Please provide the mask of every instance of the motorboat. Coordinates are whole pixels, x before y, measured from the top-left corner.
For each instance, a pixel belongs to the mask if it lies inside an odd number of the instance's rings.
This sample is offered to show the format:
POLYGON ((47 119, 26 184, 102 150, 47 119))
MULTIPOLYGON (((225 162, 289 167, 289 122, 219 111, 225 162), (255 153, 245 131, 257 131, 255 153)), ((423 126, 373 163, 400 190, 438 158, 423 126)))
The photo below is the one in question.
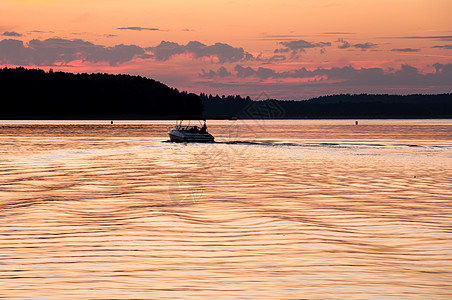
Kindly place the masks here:
POLYGON ((211 134, 207 132, 206 120, 199 120, 200 126, 196 125, 191 125, 191 120, 189 120, 184 124, 184 120, 179 120, 173 128, 168 132, 171 142, 214 142, 214 138, 211 134))

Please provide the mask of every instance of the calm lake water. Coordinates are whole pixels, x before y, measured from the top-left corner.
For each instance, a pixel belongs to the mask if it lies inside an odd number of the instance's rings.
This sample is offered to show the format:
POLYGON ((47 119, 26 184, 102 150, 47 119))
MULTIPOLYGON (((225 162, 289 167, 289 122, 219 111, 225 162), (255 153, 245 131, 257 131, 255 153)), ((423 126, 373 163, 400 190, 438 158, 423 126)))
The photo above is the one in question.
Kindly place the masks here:
POLYGON ((357 127, 352 120, 249 120, 245 121, 212 121, 207 123, 217 142, 210 144, 176 144, 168 142, 167 129, 171 121, 118 121, 113 125, 106 121, 0 121, 0 298, 13 299, 452 299, 452 120, 360 120, 357 127))

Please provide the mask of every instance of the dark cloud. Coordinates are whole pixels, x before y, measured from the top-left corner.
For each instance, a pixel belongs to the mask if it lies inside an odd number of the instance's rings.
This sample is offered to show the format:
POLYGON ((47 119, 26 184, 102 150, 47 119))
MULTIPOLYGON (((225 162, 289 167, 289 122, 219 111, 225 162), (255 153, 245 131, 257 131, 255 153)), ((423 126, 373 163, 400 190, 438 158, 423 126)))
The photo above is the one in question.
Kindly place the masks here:
POLYGON ((443 64, 437 63, 432 66, 435 68, 435 73, 437 74, 441 74, 445 75, 452 74, 452 64, 443 64))
POLYGON ((346 49, 351 47, 351 44, 348 42, 342 39, 339 39, 335 42, 338 42, 342 44, 337 47, 340 49, 346 49))
POLYGON ((158 46, 146 48, 146 50, 151 51, 153 54, 155 59, 159 61, 165 61, 176 55, 186 53, 185 48, 183 45, 179 45, 178 43, 166 41, 162 41, 158 46))
POLYGON ((362 43, 354 44, 352 47, 359 49, 363 51, 364 51, 378 47, 378 45, 373 43, 367 42, 366 43, 362 43))
POLYGON ((304 53, 305 49, 314 48, 318 47, 321 48, 328 46, 332 46, 330 42, 325 42, 313 43, 303 40, 298 40, 294 41, 282 42, 280 44, 284 46, 292 51, 298 52, 300 51, 304 53))
POLYGON ((275 50, 274 53, 281 53, 292 52, 292 57, 294 57, 298 54, 306 51, 306 49, 317 48, 321 48, 321 52, 323 55, 324 51, 324 48, 327 47, 331 46, 331 42, 323 42, 313 43, 303 40, 292 40, 294 41, 290 41, 280 42, 280 44, 284 46, 284 48, 278 49, 275 50))
POLYGON ((335 41, 341 45, 338 45, 339 50, 340 49, 347 49, 352 47, 364 51, 371 49, 377 48, 378 46, 377 44, 371 43, 370 42, 353 44, 353 45, 347 41, 341 38, 335 41))
POLYGON ((22 35, 22 34, 12 31, 6 31, 1 35, 11 37, 21 37, 22 35))
POLYGON ((290 49, 288 48, 282 48, 278 49, 276 49, 275 48, 274 53, 286 53, 290 52, 290 49))
POLYGON ((236 77, 246 77, 257 76, 257 71, 250 67, 244 67, 240 65, 236 65, 235 70, 237 73, 236 77))
POLYGON ((286 60, 286 57, 283 55, 274 55, 264 61, 267 63, 281 62, 286 60))
POLYGON ((158 31, 161 29, 155 28, 138 27, 120 27, 115 29, 121 30, 125 30, 142 31, 158 31))
POLYGON ((195 58, 198 58, 215 56, 218 58, 220 63, 229 62, 235 62, 243 60, 248 60, 252 58, 252 55, 246 52, 245 52, 243 48, 239 48, 233 47, 227 44, 221 43, 215 43, 214 45, 208 46, 196 41, 190 41, 185 47, 188 53, 193 54, 195 58))
POLYGON ((309 70, 302 68, 284 72, 276 72, 275 70, 267 68, 257 68, 245 67, 241 65, 236 65, 235 70, 238 78, 256 77, 262 80, 270 78, 277 79, 285 79, 289 78, 302 79, 312 79, 311 83, 303 83, 307 85, 314 83, 316 84, 335 85, 373 86, 451 86, 450 79, 452 76, 452 64, 438 64, 432 65, 436 70, 432 73, 423 74, 416 68, 409 65, 403 64, 400 69, 386 71, 381 68, 356 68, 349 66, 338 68, 332 68, 328 69, 320 68, 309 70))
POLYGON ((233 75, 223 66, 219 68, 218 71, 210 70, 207 73, 203 68, 201 74, 199 74, 199 77, 208 79, 217 78, 222 78, 227 77, 233 75))
POLYGON ((328 35, 352 35, 357 33, 345 32, 325 32, 321 34, 328 35))
POLYGON ((436 48, 450 50, 452 49, 452 45, 437 45, 435 46, 430 47, 432 48, 436 48))
POLYGON ((47 31, 35 30, 31 30, 33 31, 29 31, 29 33, 39 33, 52 34, 56 32, 52 31, 47 31))
POLYGON ((162 41, 158 46, 145 49, 153 53, 156 60, 163 61, 167 60, 173 57, 173 56, 186 53, 193 55, 196 59, 203 58, 214 57, 218 59, 219 63, 245 61, 255 59, 252 55, 244 50, 243 48, 233 47, 227 44, 221 43, 216 43, 213 45, 206 45, 198 41, 190 41, 187 45, 183 45, 173 42, 162 41))
POLYGON ((448 41, 452 40, 452 36, 450 35, 437 35, 435 36, 414 36, 396 37, 390 37, 390 39, 430 39, 437 40, 448 41))
POLYGON ((259 67, 256 73, 259 78, 265 79, 270 78, 275 76, 275 71, 269 68, 267 68, 259 67))
POLYGON ((134 45, 125 45, 121 44, 113 47, 106 47, 78 39, 70 40, 53 38, 40 41, 36 39, 30 41, 28 45, 24 45, 22 41, 9 39, 0 41, 0 63, 6 64, 25 65, 36 65, 40 66, 47 65, 66 64, 75 60, 80 60, 94 63, 99 62, 107 62, 112 66, 132 60, 135 57, 144 55, 144 49, 134 45))
POLYGON ((405 52, 409 53, 410 52, 420 52, 420 49, 406 48, 403 48, 399 49, 393 49, 390 51, 397 52, 405 52))
POLYGON ((11 39, 6 39, 1 41, 0 42, 0 63, 4 64, 25 65, 30 65, 30 61, 32 58, 32 52, 29 48, 25 47, 22 41, 11 39))
POLYGON ((273 70, 269 68, 265 68, 261 67, 257 68, 256 70, 250 67, 244 67, 240 65, 236 65, 235 70, 237 72, 236 76, 244 78, 247 77, 255 76, 261 79, 265 79, 273 77, 277 77, 278 73, 277 73, 273 70))
POLYGON ((253 56, 242 48, 233 47, 227 44, 222 43, 218 43, 211 45, 206 45, 197 41, 192 41, 185 45, 181 45, 174 42, 163 41, 155 47, 144 48, 134 45, 125 45, 121 44, 112 47, 108 47, 94 44, 90 42, 79 39, 67 40, 69 39, 50 38, 52 39, 40 40, 36 39, 32 40, 26 45, 21 41, 12 39, 7 39, 0 41, 0 63, 6 63, 24 65, 47 65, 66 64, 75 60, 80 60, 90 62, 107 62, 111 65, 115 65, 129 61, 136 57, 145 58, 153 58, 159 61, 165 61, 179 54, 191 54, 195 59, 206 58, 212 58, 221 63, 255 60, 253 56))

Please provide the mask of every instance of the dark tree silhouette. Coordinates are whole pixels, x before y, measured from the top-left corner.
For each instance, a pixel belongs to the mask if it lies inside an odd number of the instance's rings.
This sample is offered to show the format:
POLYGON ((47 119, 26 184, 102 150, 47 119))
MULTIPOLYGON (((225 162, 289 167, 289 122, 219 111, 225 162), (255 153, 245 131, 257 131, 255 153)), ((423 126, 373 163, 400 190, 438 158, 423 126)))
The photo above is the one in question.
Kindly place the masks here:
POLYGON ((102 74, 76 74, 50 71, 46 72, 39 69, 27 69, 20 67, 13 69, 0 69, 0 86, 2 93, 0 97, 1 108, 0 113, 0 118, 54 118, 58 119, 75 118, 157 118, 165 118, 188 115, 201 115, 203 107, 199 96, 189 93, 179 91, 154 80, 138 76, 102 74))
POLYGON ((452 94, 428 95, 374 95, 366 94, 354 95, 346 94, 325 96, 303 101, 285 101, 270 99, 262 101, 254 101, 249 97, 218 95, 214 96, 203 93, 199 96, 191 93, 181 92, 154 80, 138 76, 102 74, 78 74, 30 69, 21 67, 13 69, 5 68, 0 70, 0 119, 23 119, 27 118, 44 119, 127 119, 166 119, 198 116, 202 115, 206 118, 227 118, 231 117, 250 118, 452 118, 452 94))
POLYGON ((270 99, 262 101, 253 101, 249 97, 243 98, 239 96, 219 97, 214 97, 201 94, 201 98, 205 109, 204 113, 207 117, 226 118, 233 116, 243 118, 452 118, 452 94, 426 95, 417 94, 411 95, 375 95, 367 94, 353 95, 347 94, 324 96, 302 101, 285 101, 270 99))

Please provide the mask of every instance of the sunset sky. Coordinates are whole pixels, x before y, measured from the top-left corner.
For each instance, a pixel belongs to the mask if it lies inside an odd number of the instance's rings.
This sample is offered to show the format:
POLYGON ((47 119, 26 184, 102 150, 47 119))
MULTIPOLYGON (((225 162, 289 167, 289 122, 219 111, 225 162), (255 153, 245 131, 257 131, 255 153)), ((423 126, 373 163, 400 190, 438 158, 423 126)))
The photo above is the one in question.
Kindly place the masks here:
POLYGON ((314 96, 342 93, 435 93, 452 92, 452 0, 446 0, 268 0, 250 1, 220 0, 215 1, 199 0, 186 1, 176 0, 159 1, 141 0, 2 0, 0 6, 0 65, 4 67, 24 66, 75 72, 125 73, 144 76, 158 80, 173 87, 190 92, 250 96, 256 99, 265 96, 281 99, 306 99, 314 96))

